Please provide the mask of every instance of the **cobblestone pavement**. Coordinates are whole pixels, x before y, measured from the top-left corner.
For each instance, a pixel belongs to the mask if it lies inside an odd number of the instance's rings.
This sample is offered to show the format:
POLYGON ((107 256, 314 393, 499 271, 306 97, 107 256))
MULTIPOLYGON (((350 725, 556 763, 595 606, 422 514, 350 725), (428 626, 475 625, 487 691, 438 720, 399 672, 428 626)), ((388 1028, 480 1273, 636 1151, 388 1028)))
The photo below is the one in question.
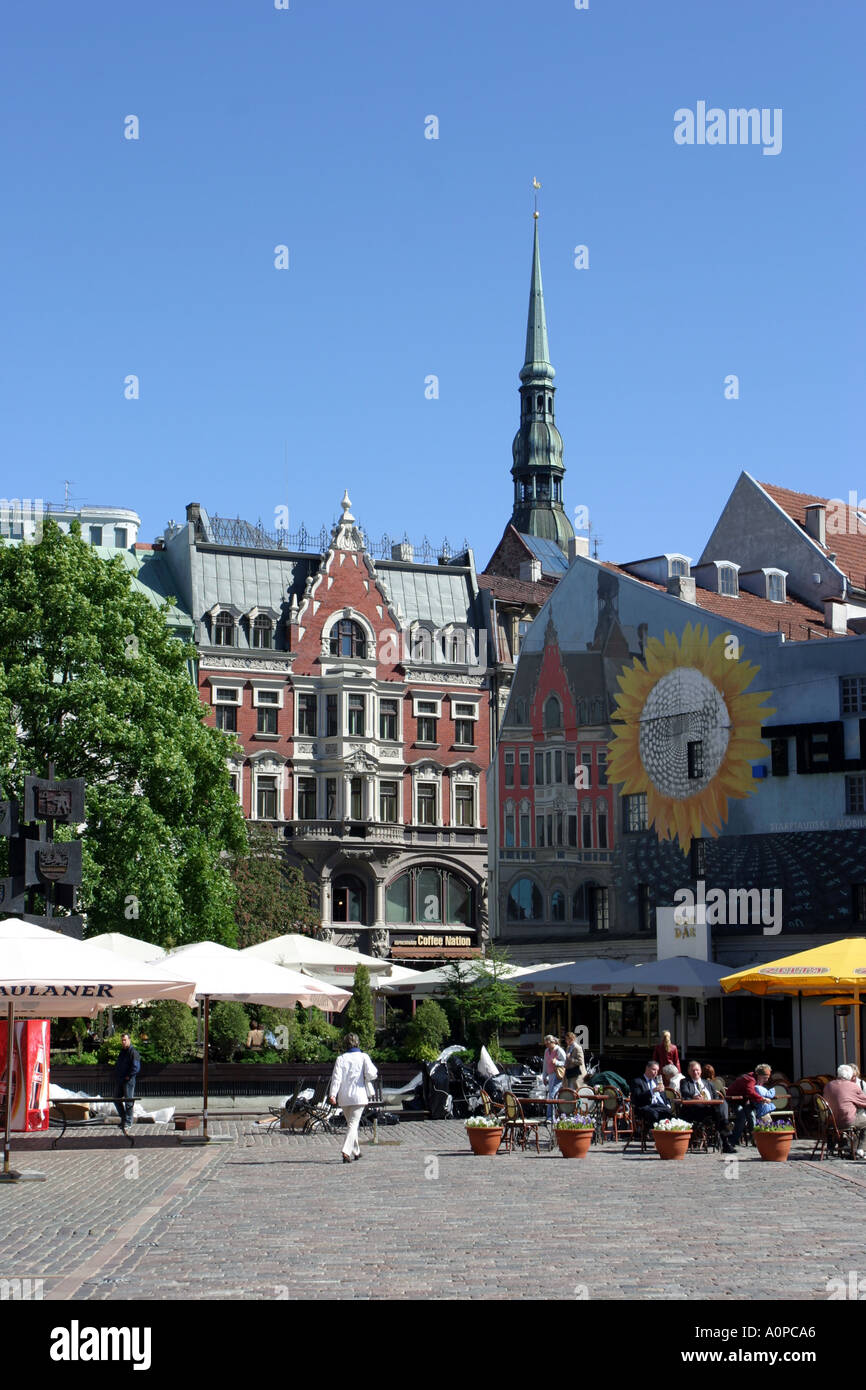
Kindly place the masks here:
POLYGON ((57 1151, 43 1135, 17 1142, 14 1167, 46 1173, 47 1182, 0 1186, 0 1279, 43 1278, 46 1299, 89 1299, 506 1298, 550 1296, 566 1298, 826 1299, 828 1282, 864 1268, 862 1231, 866 1208, 866 1162, 809 1161, 810 1143, 796 1143, 788 1164, 765 1164, 748 1148, 734 1161, 712 1153, 669 1164, 614 1143, 593 1149, 586 1160, 566 1162, 556 1153, 527 1151, 485 1159, 470 1154, 461 1122, 419 1122, 382 1128, 377 1148, 362 1130, 362 1162, 342 1165, 339 1137, 252 1134, 249 1119, 213 1122, 232 1142, 183 1148, 169 1129, 139 1126, 132 1151, 110 1128, 66 1137, 57 1151))

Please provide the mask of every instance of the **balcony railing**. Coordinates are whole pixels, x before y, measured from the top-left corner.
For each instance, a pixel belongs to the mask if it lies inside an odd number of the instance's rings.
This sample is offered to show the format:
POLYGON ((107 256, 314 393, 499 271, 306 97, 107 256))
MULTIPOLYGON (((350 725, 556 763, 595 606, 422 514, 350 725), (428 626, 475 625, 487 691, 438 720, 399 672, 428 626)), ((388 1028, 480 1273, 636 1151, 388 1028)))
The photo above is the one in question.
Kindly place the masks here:
POLYGON ((391 845, 475 848, 487 846, 487 831, 479 827, 459 827, 413 826, 400 824, 368 822, 348 820, 316 820, 290 821, 287 828, 294 840, 344 841, 362 839, 369 843, 391 845))

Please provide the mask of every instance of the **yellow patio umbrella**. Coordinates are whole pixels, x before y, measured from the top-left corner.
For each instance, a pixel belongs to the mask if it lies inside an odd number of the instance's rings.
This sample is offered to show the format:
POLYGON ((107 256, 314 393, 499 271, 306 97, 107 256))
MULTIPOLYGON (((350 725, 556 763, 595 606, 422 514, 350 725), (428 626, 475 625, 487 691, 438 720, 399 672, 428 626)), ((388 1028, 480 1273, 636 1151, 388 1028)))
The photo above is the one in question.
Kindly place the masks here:
MULTIPOLYGON (((866 993, 866 937, 846 937, 769 963, 754 965, 723 978, 719 983, 726 994, 739 989, 760 995, 781 993, 795 995, 845 995, 847 1001, 859 1006, 866 993)), ((859 1008, 855 1008, 855 1055, 858 1061, 861 1055, 860 1016, 859 1008)))

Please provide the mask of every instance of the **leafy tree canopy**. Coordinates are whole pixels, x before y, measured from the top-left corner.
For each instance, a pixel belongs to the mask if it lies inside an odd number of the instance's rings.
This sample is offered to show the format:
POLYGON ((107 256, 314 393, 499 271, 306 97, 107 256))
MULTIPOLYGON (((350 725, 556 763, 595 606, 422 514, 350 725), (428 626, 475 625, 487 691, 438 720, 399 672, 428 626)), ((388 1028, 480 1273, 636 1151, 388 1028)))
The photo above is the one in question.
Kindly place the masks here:
POLYGON ((231 863, 231 876, 237 891, 236 919, 238 948, 242 949, 282 934, 297 932, 312 935, 319 923, 319 917, 311 902, 310 890, 299 867, 286 865, 282 846, 274 830, 265 823, 247 822, 248 845, 231 863))

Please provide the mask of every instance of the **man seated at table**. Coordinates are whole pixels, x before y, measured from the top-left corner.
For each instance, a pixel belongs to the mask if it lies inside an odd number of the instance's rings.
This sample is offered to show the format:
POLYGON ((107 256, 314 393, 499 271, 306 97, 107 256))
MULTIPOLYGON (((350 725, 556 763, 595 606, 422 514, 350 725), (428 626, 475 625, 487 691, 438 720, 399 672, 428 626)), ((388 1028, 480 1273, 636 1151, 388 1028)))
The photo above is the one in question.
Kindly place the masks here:
POLYGON ((853 1127, 857 1132, 856 1156, 860 1158, 864 1157, 864 1141, 866 1141, 866 1095, 857 1085, 854 1068, 846 1063, 837 1067, 836 1079, 825 1084, 823 1095, 832 1112, 839 1131, 853 1127))
POLYGON ((727 1089, 727 1100, 738 1100, 743 1102, 735 1118, 731 1138, 734 1145, 739 1142, 751 1113, 759 1118, 773 1111, 775 1107, 770 1098, 776 1092, 768 1087, 772 1069, 766 1064, 760 1064, 755 1067, 754 1072, 741 1075, 727 1089))
POLYGON ((659 1077, 659 1064, 655 1061, 650 1061, 646 1065, 644 1074, 634 1079, 630 1085, 633 1113, 651 1127, 660 1120, 672 1118, 673 1112, 665 1097, 662 1083, 659 1077))
MULTIPOLYGON (((722 1099, 720 1104, 702 1107, 697 1105, 689 1105, 683 1113, 685 1119, 717 1124, 722 1140, 723 1152, 731 1154, 736 1151, 730 1139, 730 1129, 729 1112, 726 1101, 722 1099)), ((696 1061, 691 1061, 688 1066, 688 1077, 683 1079, 680 1086, 681 1099, 690 1101, 718 1099, 718 1095, 713 1084, 703 1078, 701 1064, 696 1061)))

